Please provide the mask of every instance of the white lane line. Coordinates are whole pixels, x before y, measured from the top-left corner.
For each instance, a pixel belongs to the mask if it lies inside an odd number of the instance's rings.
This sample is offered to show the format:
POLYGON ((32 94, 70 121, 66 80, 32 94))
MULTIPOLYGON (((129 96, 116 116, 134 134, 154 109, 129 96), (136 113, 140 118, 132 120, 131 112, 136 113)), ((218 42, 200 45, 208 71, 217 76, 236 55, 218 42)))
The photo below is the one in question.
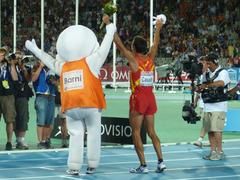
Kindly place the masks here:
MULTIPOLYGON (((68 148, 57 148, 55 149, 43 149, 27 150, 23 150, 5 151, 0 151, 0 154, 18 154, 31 153, 48 152, 67 152, 68 150, 68 148)), ((102 146, 102 149, 119 148, 117 147, 124 148, 134 148, 134 146, 132 145, 114 145, 112 146, 102 146)), ((164 143, 160 144, 164 147, 165 146, 186 145, 193 144, 193 142, 180 142, 176 143, 164 143)), ((224 142, 222 143, 235 142, 240 142, 240 139, 227 139, 222 141, 224 142)), ((144 144, 144 147, 152 147, 152 144, 144 144)), ((205 143, 208 141, 202 141, 205 143)))
POLYGON ((240 174, 236 174, 238 175, 233 175, 219 176, 207 176, 195 178, 187 178, 175 179, 174 177, 174 180, 190 180, 205 179, 218 179, 227 178, 231 178, 231 179, 235 177, 236 179, 236 177, 240 177, 240 174))
MULTIPOLYGON (((209 150, 201 149, 190 149, 192 150, 188 150, 172 151, 168 151, 164 152, 163 150, 163 154, 180 154, 192 152, 202 152, 207 151, 209 150)), ((0 163, 16 162, 20 162, 39 161, 46 161, 46 159, 42 158, 34 158, 32 159, 23 159, 25 160, 20 159, 18 160, 14 159, 8 160, 10 159, 4 160, 0 160, 0 163)), ((134 153, 122 154, 103 155, 101 155, 101 158, 106 157, 115 157, 132 156, 136 156, 136 155, 135 151, 134 153)), ((59 160, 65 160, 67 159, 67 155, 66 157, 51 158, 47 158, 47 160, 54 160, 52 161, 59 160)), ((239 150, 240 148, 240 147, 232 147, 228 148, 224 148, 224 150, 239 150)), ((146 152, 145 155, 154 155, 157 153, 153 152, 146 152)))
MULTIPOLYGON (((179 154, 193 152, 199 152, 210 151, 207 149, 201 149, 199 148, 197 149, 181 150, 177 151, 179 150, 173 151, 163 151, 163 154, 179 154)), ((112 157, 122 156, 120 157, 125 156, 133 156, 137 154, 135 153, 131 153, 127 154, 119 154, 105 155, 101 155, 101 157, 111 157, 114 156, 112 157)), ((240 148, 240 147, 230 147, 228 148, 224 148, 224 150, 239 150, 240 148)), ((143 154, 148 155, 153 155, 153 154, 155 155, 156 154, 154 150, 153 152, 146 152, 143 154)))
POLYGON ((85 174, 80 174, 80 176, 78 176, 75 178, 73 176, 63 175, 47 176, 34 176, 30 177, 32 176, 28 177, 30 176, 24 177, 20 177, 4 178, 0 178, 0 180, 18 180, 33 179, 42 179, 40 180, 44 179, 57 178, 62 178, 75 179, 81 180, 83 179, 79 177, 87 175, 85 174))
MULTIPOLYGON (((117 162, 101 163, 100 162, 100 166, 111 165, 129 164, 135 164, 140 162, 136 160, 137 161, 131 161, 117 162)), ((171 162, 184 161, 203 160, 202 158, 198 157, 194 158, 189 158, 173 159, 166 159, 163 161, 167 162, 171 162)), ((16 170, 35 169, 43 169, 43 167, 43 166, 38 167, 34 167, 30 166, 32 167, 25 167, 15 168, 11 168, 9 167, 0 169, 0 171, 9 171, 10 169, 13 170, 18 169, 16 170)), ((62 168, 67 166, 65 165, 60 165, 58 166, 44 166, 44 167, 49 168, 62 168)), ((239 158, 240 156, 240 155, 235 155, 233 156, 227 156, 227 159, 234 158, 239 158)), ((156 159, 152 160, 148 160, 147 163, 149 164, 154 163, 154 164, 156 163, 156 159)), ((230 165, 226 164, 224 164, 226 165, 222 167, 228 166, 230 165)), ((87 166, 87 164, 85 163, 82 165, 87 166)), ((205 166, 208 167, 210 166, 205 166)), ((186 169, 185 167, 184 169, 186 169)))
POLYGON ((49 170, 54 171, 55 169, 47 167, 38 167, 41 169, 49 170))
POLYGON ((230 168, 235 167, 240 167, 240 164, 226 164, 222 165, 215 165, 203 166, 199 166, 184 168, 167 168, 166 171, 177 171, 188 170, 203 169, 207 169, 220 168, 224 168, 229 167, 227 168, 232 167, 230 168))
MULTIPOLYGON (((177 171, 192 170, 207 169, 222 168, 227 168, 225 167, 231 168, 236 167, 240 167, 240 164, 228 164, 230 165, 225 166, 227 165, 211 166, 200 166, 185 168, 168 168, 163 172, 172 171, 177 171)), ((122 174, 129 174, 128 170, 124 171, 119 171, 111 172, 102 173, 100 172, 95 174, 98 175, 107 175, 122 174)), ((149 170, 149 172, 154 172, 155 174, 155 170, 149 170)))
MULTIPOLYGON (((40 166, 33 166, 35 167, 32 166, 28 167, 24 167, 12 168, 6 167, 8 168, 1 168, 0 171, 8 171, 9 169, 16 170, 26 170, 27 168, 27 170, 42 169, 52 169, 56 168, 54 169, 58 168, 62 168, 66 167, 67 169, 67 165, 60 165, 58 166, 44 166, 46 167, 40 166)), ((86 165, 88 164, 83 164, 86 165)))
POLYGON ((68 149, 69 148, 58 148, 56 149, 41 149, 25 150, 19 150, 5 151, 1 151, 0 154, 19 154, 32 153, 47 152, 64 152, 66 151, 67 153, 68 149))
POLYGON ((53 160, 51 161, 61 160, 65 160, 68 158, 66 157, 63 157, 59 158, 46 158, 48 159, 40 158, 27 159, 23 159, 15 160, 16 159, 8 160, 0 160, 0 163, 4 163, 15 162, 22 162, 37 161, 44 161, 48 160, 46 161, 53 160))
MULTIPOLYGON (((210 166, 201 166, 185 168, 168 168, 164 171, 179 171, 201 169, 205 169, 222 168, 230 167, 231 168, 236 167, 240 167, 240 164, 230 164, 228 165, 210 166)), ((12 179, 16 180, 27 179, 36 179, 53 178, 59 178, 76 179, 82 179, 79 177, 87 175, 85 174, 81 174, 75 178, 76 177, 65 175, 47 176, 39 176, 27 177, 23 177, 15 178, 17 177, 11 178, 3 178, 5 179, 0 178, 0 180, 10 180, 12 179)), ((174 178, 174 180, 186 180, 203 179, 213 179, 224 178, 239 177, 240 175, 240 174, 235 174, 237 175, 221 176, 211 176, 195 178, 184 178, 178 179, 174 178)), ((107 175, 124 174, 128 174, 130 173, 126 170, 127 171, 120 171, 107 173, 103 173, 99 172, 100 173, 96 173, 96 175, 107 175)), ((155 172, 154 170, 150 170, 150 172, 155 172)))
MULTIPOLYGON (((0 180, 8 180, 15 179, 13 180, 30 179, 36 179, 53 178, 60 178, 77 179, 81 179, 81 176, 86 176, 86 174, 81 174, 75 178, 76 177, 65 175, 47 176, 39 176, 27 177, 23 177, 15 178, 17 177, 11 178, 3 178, 5 179, 0 178, 0 180)), ((234 164, 232 165, 230 164, 226 166, 225 165, 213 166, 203 166, 184 168, 168 168, 164 171, 177 171, 181 170, 182 171, 186 170, 205 169, 222 168, 228 167, 232 168, 233 167, 240 167, 240 164, 234 164)), ((174 178, 174 180, 186 180, 203 179, 213 179, 224 178, 239 177, 240 175, 240 174, 235 174, 235 175, 217 176, 210 176, 191 178, 184 178, 178 179, 174 178)), ((124 174, 128 174, 130 173, 126 170, 127 171, 121 171, 106 173, 102 173, 100 172, 95 174, 98 175, 109 175, 124 174)), ((150 172, 155 172, 154 170, 150 170, 150 172)))
POLYGON ((59 176, 62 178, 66 179, 70 179, 77 180, 75 179, 80 180, 84 180, 82 178, 78 178, 81 176, 73 177, 75 176, 59 176))

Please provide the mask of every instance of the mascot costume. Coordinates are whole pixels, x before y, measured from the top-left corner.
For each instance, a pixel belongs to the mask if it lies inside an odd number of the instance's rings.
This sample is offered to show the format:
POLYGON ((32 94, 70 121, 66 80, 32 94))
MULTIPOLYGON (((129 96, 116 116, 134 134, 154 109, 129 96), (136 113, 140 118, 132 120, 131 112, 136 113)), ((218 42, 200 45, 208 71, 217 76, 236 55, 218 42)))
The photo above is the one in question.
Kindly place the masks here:
POLYGON ((61 92, 62 110, 66 115, 67 121, 67 125, 70 136, 69 146, 68 167, 67 173, 73 175, 78 175, 83 164, 84 146, 84 135, 87 130, 87 154, 88 164, 87 173, 89 174, 93 173, 96 167, 98 167, 100 159, 101 137, 101 114, 106 105, 101 83, 99 77, 100 69, 105 61, 110 49, 116 29, 115 25, 109 21, 109 17, 106 15, 103 16, 103 21, 106 25, 106 33, 100 46, 93 31, 86 27, 81 25, 76 25, 66 28, 58 37, 56 46, 57 52, 56 59, 55 59, 37 47, 35 40, 25 42, 25 46, 29 50, 46 65, 46 66, 60 75, 60 86, 61 92))

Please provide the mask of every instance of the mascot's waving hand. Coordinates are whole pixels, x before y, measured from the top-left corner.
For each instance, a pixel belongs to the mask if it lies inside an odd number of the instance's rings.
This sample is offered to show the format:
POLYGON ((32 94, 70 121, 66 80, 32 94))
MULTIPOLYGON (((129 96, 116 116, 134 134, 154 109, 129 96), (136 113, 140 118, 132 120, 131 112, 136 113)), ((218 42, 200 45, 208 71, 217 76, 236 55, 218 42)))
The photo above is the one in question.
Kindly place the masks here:
POLYGON ((103 21, 106 25, 106 33, 100 47, 94 32, 87 27, 80 25, 75 25, 67 28, 59 35, 56 46, 57 52, 56 60, 52 57, 38 48, 34 40, 31 41, 27 40, 25 44, 26 48, 29 50, 47 66, 61 76, 60 79, 62 110, 67 115, 67 124, 70 135, 69 149, 68 164, 68 168, 67 172, 72 175, 78 175, 83 163, 84 142, 85 126, 88 135, 87 140, 87 152, 88 164, 87 173, 93 173, 95 169, 99 164, 101 143, 101 114, 106 105, 100 79, 98 76, 101 68, 105 61, 111 46, 116 28, 114 24, 110 23, 108 14, 103 16, 103 21))

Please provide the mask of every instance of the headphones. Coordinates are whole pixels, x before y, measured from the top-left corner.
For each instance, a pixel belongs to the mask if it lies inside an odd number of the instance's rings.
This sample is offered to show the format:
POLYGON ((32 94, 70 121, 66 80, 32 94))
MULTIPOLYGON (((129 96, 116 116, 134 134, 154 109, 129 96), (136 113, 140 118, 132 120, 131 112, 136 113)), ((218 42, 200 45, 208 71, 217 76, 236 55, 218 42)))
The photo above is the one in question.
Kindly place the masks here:
POLYGON ((218 64, 219 62, 218 58, 219 60, 219 56, 215 53, 211 52, 206 56, 206 60, 209 61, 213 62, 214 64, 218 64))

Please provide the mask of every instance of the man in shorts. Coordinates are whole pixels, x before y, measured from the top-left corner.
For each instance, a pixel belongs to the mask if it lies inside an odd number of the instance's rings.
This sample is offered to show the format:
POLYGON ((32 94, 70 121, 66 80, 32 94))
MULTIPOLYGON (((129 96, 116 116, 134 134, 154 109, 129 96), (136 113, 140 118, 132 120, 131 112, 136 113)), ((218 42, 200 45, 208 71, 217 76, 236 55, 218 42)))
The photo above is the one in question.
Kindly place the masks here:
POLYGON ((13 125, 16 116, 15 101, 13 89, 13 81, 17 81, 18 80, 17 73, 15 68, 15 64, 11 57, 7 60, 5 56, 7 52, 4 48, 0 48, 0 119, 2 114, 6 124, 7 140, 6 147, 5 145, 5 150, 12 150, 12 141, 13 131, 14 125, 13 125))
POLYGON ((151 139, 158 159, 156 172, 159 173, 163 172, 166 167, 163 161, 163 158, 160 141, 155 131, 154 124, 154 116, 157 111, 157 107, 154 93, 153 92, 153 84, 154 64, 154 60, 156 56, 160 39, 160 32, 163 25, 163 21, 159 18, 156 23, 156 30, 154 36, 154 40, 153 44, 149 49, 147 46, 147 42, 144 38, 139 36, 135 36, 132 43, 131 51, 127 49, 116 32, 114 36, 114 41, 120 51, 128 61, 130 69, 131 75, 131 89, 132 93, 130 97, 129 106, 130 106, 129 115, 129 121, 132 128, 132 137, 134 146, 140 162, 140 166, 136 168, 132 168, 129 173, 147 173, 149 172, 145 158, 143 145, 142 140, 140 134, 142 125, 144 124, 148 135, 151 139))
POLYGON ((58 86, 56 87, 58 87, 56 92, 55 103, 55 107, 57 115, 56 118, 57 122, 60 127, 62 143, 62 148, 66 148, 68 147, 68 143, 67 141, 68 137, 68 133, 66 121, 66 117, 65 113, 61 112, 61 101, 60 94, 59 81, 59 77, 55 77, 57 78, 58 86))
POLYGON ((204 103, 204 112, 203 125, 204 129, 208 134, 209 141, 211 150, 209 155, 202 156, 204 160, 220 160, 225 157, 224 153, 222 149, 222 132, 224 127, 226 114, 227 110, 227 99, 224 95, 227 90, 227 86, 230 82, 228 71, 224 69, 222 69, 218 63, 218 57, 215 53, 211 53, 207 55, 206 59, 208 67, 208 71, 203 77, 203 83, 199 87, 204 103), (212 96, 213 93, 210 93, 207 91, 212 89, 217 93, 212 96))

